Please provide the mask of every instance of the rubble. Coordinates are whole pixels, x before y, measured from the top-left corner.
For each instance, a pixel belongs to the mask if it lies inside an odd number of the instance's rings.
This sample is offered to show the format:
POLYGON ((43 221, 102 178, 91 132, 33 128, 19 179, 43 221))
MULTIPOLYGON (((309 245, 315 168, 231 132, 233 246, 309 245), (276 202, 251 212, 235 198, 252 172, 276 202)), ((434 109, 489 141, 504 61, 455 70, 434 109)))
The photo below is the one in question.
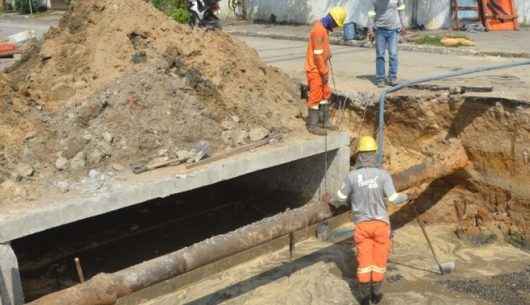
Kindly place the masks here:
POLYGON ((251 141, 253 142, 261 140, 267 137, 270 133, 270 131, 265 128, 261 127, 257 127, 259 128, 254 128, 250 130, 249 135, 251 141))
MULTIPOLYGON (((191 152, 194 144, 202 140, 210 142, 210 154, 248 142, 247 131, 254 140, 265 137, 265 129, 279 128, 286 133, 305 132, 303 121, 297 118, 299 98, 297 84, 277 69, 265 65, 254 50, 221 31, 207 31, 178 24, 143 0, 89 0, 75 2, 57 26, 46 34, 42 43, 34 43, 19 62, 0 75, 0 99, 7 102, 0 105, 0 137, 3 141, 7 163, 0 164, 2 171, 13 171, 24 152, 34 157, 32 164, 39 177, 32 177, 36 192, 48 192, 44 182, 59 171, 71 182, 81 179, 87 168, 106 168, 115 163, 124 164, 156 158, 161 149, 168 149, 168 155, 177 150, 191 152), (237 130, 229 144, 221 139, 222 130, 237 130), (251 131, 257 125, 264 129, 251 131), (24 140, 27 134, 33 135, 24 140)), ((188 160, 192 157, 181 153, 179 158, 188 160)))

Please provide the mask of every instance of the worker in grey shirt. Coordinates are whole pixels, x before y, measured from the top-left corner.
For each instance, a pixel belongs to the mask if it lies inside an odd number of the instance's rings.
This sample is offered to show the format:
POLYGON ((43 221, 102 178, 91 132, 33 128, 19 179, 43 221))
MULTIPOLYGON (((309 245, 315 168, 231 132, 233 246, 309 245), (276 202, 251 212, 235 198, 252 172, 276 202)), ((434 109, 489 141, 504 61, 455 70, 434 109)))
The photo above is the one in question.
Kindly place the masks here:
POLYGON ((385 80, 391 86, 397 85, 398 71, 398 45, 400 33, 404 33, 404 24, 402 12, 406 9, 403 0, 371 0, 374 10, 369 12, 369 36, 373 41, 375 29, 376 59, 376 75, 375 82, 378 87, 384 87, 385 80), (389 69, 388 78, 385 78, 385 60, 387 50, 389 54, 389 69))
POLYGON ((354 239, 357 251, 357 278, 359 285, 360 305, 373 303, 378 304, 383 298, 381 290, 391 246, 391 229, 385 196, 390 201, 397 204, 407 203, 408 195, 396 192, 391 176, 387 171, 376 167, 376 158, 377 144, 373 137, 366 136, 359 139, 357 163, 354 170, 348 174, 334 200, 329 203, 336 207, 347 204, 347 199, 350 198, 355 230, 354 239))

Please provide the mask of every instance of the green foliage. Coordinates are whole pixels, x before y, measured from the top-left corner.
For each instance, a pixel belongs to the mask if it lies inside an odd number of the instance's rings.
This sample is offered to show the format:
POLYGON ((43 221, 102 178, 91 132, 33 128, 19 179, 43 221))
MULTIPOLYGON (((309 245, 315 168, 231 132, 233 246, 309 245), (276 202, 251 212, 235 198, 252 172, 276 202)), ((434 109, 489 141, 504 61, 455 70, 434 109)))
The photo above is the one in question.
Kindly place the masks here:
POLYGON ((158 9, 165 12, 166 14, 171 15, 177 10, 180 9, 184 9, 184 11, 187 7, 186 2, 186 0, 151 0, 152 4, 158 9))
POLYGON ((460 38, 469 39, 466 35, 462 34, 439 35, 426 34, 427 35, 422 35, 414 39, 414 43, 421 45, 428 45, 435 46, 444 47, 444 43, 443 45, 442 40, 444 38, 460 38))
POLYGON ((189 22, 191 17, 191 16, 188 10, 184 8, 177 8, 179 9, 175 9, 170 15, 176 22, 185 24, 189 22))
POLYGON ((15 4, 16 10, 20 13, 25 14, 29 14, 31 11, 36 12, 40 11, 42 9, 41 0, 15 0, 15 4), (31 9, 30 6, 30 1, 31 1, 31 9))

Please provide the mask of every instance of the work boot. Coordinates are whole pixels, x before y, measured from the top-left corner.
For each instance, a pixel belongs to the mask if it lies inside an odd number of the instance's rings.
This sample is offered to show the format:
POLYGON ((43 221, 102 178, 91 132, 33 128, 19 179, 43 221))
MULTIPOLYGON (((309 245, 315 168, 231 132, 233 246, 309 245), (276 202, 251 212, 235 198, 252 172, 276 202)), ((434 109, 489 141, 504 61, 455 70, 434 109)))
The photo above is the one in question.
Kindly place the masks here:
POLYGON ((359 283, 359 294, 358 294, 360 298, 359 301, 360 305, 370 305, 371 297, 371 283, 359 283))
POLYGON ((399 83, 397 80, 398 79, 389 79, 387 82, 387 83, 390 87, 394 87, 400 84, 399 83))
POLYGON ((334 131, 338 130, 339 129, 335 126, 331 124, 330 104, 329 103, 319 104, 319 121, 321 125, 320 125, 322 128, 334 131))
POLYGON ((326 135, 326 131, 318 126, 319 118, 319 110, 309 108, 308 111, 308 115, 306 125, 309 132, 316 135, 326 135))
POLYGON ((371 298, 372 304, 378 304, 383 300, 382 285, 384 283, 380 282, 373 282, 372 285, 371 298))

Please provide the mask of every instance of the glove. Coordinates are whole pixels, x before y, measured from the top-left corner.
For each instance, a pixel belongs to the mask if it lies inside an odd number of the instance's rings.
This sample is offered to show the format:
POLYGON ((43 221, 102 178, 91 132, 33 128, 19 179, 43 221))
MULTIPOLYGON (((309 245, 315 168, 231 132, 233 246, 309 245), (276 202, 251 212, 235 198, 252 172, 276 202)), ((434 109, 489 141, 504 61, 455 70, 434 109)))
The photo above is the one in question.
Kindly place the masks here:
POLYGON ((323 194, 322 199, 321 199, 323 203, 330 205, 331 205, 332 201, 332 195, 328 192, 327 192, 323 194))
POLYGON ((321 199, 324 204, 328 205, 328 206, 333 214, 334 212, 335 214, 336 208, 332 203, 333 197, 329 192, 325 192, 327 193, 324 193, 321 199))
POLYGON ((324 85, 328 84, 329 80, 329 75, 323 75, 322 78, 322 82, 324 85))
POLYGON ((404 193, 399 193, 394 197, 396 198, 393 198, 392 202, 399 205, 400 204, 404 204, 408 202, 409 200, 408 195, 404 193))
POLYGON ((373 30, 370 30, 367 35, 368 42, 369 41, 373 43, 375 39, 375 36, 373 30))

